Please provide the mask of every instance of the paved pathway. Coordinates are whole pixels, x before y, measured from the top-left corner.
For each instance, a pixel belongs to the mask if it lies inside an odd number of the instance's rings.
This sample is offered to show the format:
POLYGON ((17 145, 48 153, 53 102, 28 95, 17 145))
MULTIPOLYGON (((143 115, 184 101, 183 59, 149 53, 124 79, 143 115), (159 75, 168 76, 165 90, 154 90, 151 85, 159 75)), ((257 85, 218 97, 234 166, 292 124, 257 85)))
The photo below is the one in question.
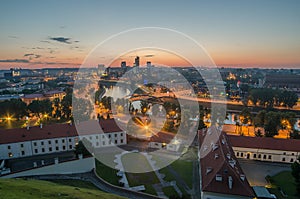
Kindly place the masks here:
POLYGON ((192 194, 191 192, 192 199, 200 199, 201 195, 200 186, 200 177, 199 173, 200 169, 199 168, 199 164, 198 160, 195 160, 193 163, 193 185, 192 194))

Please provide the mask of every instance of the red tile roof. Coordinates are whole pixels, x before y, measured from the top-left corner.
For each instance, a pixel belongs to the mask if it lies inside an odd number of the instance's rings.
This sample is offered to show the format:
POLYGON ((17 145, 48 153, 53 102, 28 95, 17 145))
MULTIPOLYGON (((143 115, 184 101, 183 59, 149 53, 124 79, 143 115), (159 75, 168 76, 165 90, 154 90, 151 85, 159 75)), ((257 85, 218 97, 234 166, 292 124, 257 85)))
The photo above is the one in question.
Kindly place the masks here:
POLYGON ((272 138, 260 137, 256 137, 240 136, 228 135, 228 137, 232 145, 232 146, 237 147, 249 148, 264 149, 278 150, 285 151, 289 151, 300 152, 300 140, 292 139, 280 139, 272 138))
POLYGON ((150 141, 153 142, 166 143, 170 143, 172 139, 176 136, 176 134, 168 132, 159 132, 157 133, 150 138, 150 141))
POLYGON ((66 124, 62 124, 44 125, 41 129, 39 126, 31 127, 27 131, 27 128, 13 129, 0 129, 0 144, 14 143, 18 142, 22 142, 34 140, 50 139, 54 138, 67 137, 71 137, 78 136, 78 130, 80 135, 86 135, 103 133, 118 132, 122 131, 116 124, 116 122, 112 119, 108 120, 101 120, 99 125, 98 121, 95 120, 81 123, 75 127, 75 125, 66 124))
POLYGON ((44 96, 43 94, 38 93, 36 94, 27 94, 22 97, 22 98, 27 99, 41 98, 45 97, 44 96))
POLYGON ((223 194, 244 196, 253 198, 255 195, 253 190, 249 184, 235 156, 227 137, 225 133, 223 133, 218 129, 213 126, 208 129, 199 132, 200 152, 200 166, 202 182, 202 191, 206 192, 210 192, 223 194), (222 178, 219 182, 217 178, 222 178))

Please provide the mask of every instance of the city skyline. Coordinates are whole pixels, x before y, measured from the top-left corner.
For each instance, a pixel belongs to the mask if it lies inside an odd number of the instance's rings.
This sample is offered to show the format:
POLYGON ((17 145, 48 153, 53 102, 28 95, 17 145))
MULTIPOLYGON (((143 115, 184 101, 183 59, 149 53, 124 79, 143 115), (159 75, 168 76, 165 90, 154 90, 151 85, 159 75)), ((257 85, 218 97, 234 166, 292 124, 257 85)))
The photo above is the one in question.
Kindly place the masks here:
MULTIPOLYGON (((221 1, 203 2, 193 1, 188 3, 180 1, 160 1, 142 2, 132 1, 128 2, 120 1, 93 1, 83 2, 79 1, 47 2, 30 1, 26 2, 14 1, 2 2, 0 10, 0 24, 2 28, 0 35, 0 69, 8 69, 12 67, 33 68, 72 67, 79 67, 92 49, 110 36, 129 29, 144 27, 160 27, 179 31, 193 38, 206 50, 217 66, 234 67, 288 68, 300 68, 300 43, 299 36, 300 32, 299 17, 300 2, 296 1, 253 1, 249 2, 229 1, 225 3, 221 1)), ((142 65, 147 61, 173 66, 181 66, 182 62, 167 56, 163 53, 154 52, 144 53, 135 52, 141 59, 142 65)), ((132 54, 118 58, 111 58, 111 53, 109 51, 100 56, 95 65, 103 63, 108 59, 116 59, 114 65, 120 66, 121 61, 125 61, 131 66, 134 59, 132 54)), ((134 38, 123 42, 120 46, 127 46, 134 38)), ((155 37, 158 41, 164 38, 155 37)))

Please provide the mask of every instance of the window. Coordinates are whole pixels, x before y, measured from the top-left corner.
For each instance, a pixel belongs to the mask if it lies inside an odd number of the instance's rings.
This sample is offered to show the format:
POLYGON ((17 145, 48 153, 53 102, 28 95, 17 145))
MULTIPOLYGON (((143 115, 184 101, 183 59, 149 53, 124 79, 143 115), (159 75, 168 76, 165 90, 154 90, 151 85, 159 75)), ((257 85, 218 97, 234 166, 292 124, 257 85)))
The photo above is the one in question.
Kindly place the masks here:
POLYGON ((117 134, 114 134, 115 138, 117 137, 117 134))
POLYGON ((92 136, 90 136, 89 139, 92 140, 92 136))
POLYGON ((116 145, 118 143, 116 139, 115 142, 116 145))
POLYGON ((99 146, 99 142, 96 142, 96 146, 99 146))
POLYGON ((69 149, 72 149, 72 145, 69 145, 69 149))
POLYGON ((293 158, 291 158, 290 162, 294 162, 293 158))
POLYGON ((7 149, 10 150, 11 148, 10 144, 9 146, 8 144, 7 149))
POLYGON ((69 138, 69 142, 72 142, 72 140, 73 139, 69 138))
POLYGON ((261 158, 261 154, 259 154, 258 156, 259 160, 261 158))
POLYGON ((41 145, 44 145, 44 143, 45 142, 41 141, 41 145))
POLYGON ((239 156, 239 152, 237 152, 237 156, 239 156))
POLYGON ((98 135, 97 137, 96 135, 96 139, 99 139, 98 135))
POLYGON ((58 140, 55 140, 56 145, 58 142, 58 140))
POLYGON ((62 143, 65 143, 65 140, 63 138, 62 143))
POLYGON ((35 145, 33 146, 37 146, 37 143, 36 142, 32 143, 35 145))
POLYGON ((51 144, 51 140, 50 141, 49 139, 48 144, 51 144))
POLYGON ((57 151, 59 151, 59 147, 57 145, 56 150, 57 151))
POLYGON ((51 152, 52 151, 52 147, 49 147, 49 151, 51 152))
POLYGON ((43 154, 45 151, 45 149, 43 147, 42 150, 43 154))
POLYGON ((256 158, 256 154, 253 154, 253 158, 256 158))
POLYGON ((272 158, 271 154, 270 156, 269 154, 268 159, 271 160, 272 158))
POLYGON ((241 157, 243 157, 243 153, 241 153, 241 157))
POLYGON ((120 136, 123 136, 123 133, 121 133, 120 136))
POLYGON ((294 153, 290 154, 293 156, 294 156, 294 153))
POLYGON ((286 155, 286 152, 284 152, 283 155, 286 155))
POLYGON ((265 156, 264 154, 263 159, 266 159, 266 155, 265 156))
POLYGON ((111 134, 110 133, 108 137, 111 138, 111 134))
POLYGON ((102 143, 103 147, 105 145, 105 141, 103 141, 102 143))
POLYGON ((24 144, 20 144, 20 147, 23 148, 24 146, 24 144))
POLYGON ((121 138, 120 143, 123 143, 123 139, 122 140, 121 138))
POLYGON ((37 153, 38 153, 38 149, 35 149, 34 152, 37 153))
POLYGON ((67 147, 63 146, 63 150, 66 150, 66 148, 67 147))
POLYGON ((10 153, 8 153, 8 157, 13 157, 13 155, 10 151, 10 153))
POLYGON ((285 158, 282 158, 282 161, 285 162, 285 158))
POLYGON ((25 155, 25 151, 21 151, 21 155, 24 156, 25 155))

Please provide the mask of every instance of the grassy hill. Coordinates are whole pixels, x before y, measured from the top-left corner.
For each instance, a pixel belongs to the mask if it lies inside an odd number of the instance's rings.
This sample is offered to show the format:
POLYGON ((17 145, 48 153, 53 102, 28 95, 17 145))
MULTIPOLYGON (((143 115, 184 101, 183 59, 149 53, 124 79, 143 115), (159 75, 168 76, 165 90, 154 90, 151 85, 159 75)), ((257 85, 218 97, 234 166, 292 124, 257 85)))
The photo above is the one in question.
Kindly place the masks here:
POLYGON ((35 180, 13 179, 0 179, 0 198, 11 199, 20 199, 18 198, 27 199, 71 199, 92 199, 96 198, 107 199, 122 199, 123 197, 118 196, 111 194, 105 193, 101 191, 97 190, 90 185, 85 185, 85 182, 75 182, 73 181, 69 183, 65 183, 58 182, 56 183, 52 182, 35 180), (64 184, 69 184, 73 186, 71 186, 64 184))

